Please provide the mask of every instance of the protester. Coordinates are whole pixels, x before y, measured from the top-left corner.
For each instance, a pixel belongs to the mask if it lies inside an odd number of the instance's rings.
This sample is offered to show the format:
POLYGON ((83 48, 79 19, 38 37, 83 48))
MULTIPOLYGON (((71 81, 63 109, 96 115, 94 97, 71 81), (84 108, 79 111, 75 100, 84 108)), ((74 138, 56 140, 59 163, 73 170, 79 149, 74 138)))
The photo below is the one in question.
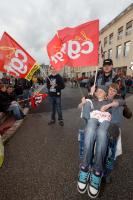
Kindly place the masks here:
POLYGON ((74 78, 73 76, 70 80, 71 84, 71 88, 73 88, 74 84, 74 78))
POLYGON ((14 88, 15 90, 14 91, 17 97, 17 100, 23 100, 23 88, 22 84, 21 79, 17 79, 16 77, 15 82, 14 88))
POLYGON ((77 87, 78 87, 78 77, 75 77, 74 80, 74 86, 77 87))
MULTIPOLYGON (((117 85, 118 84, 112 83, 109 88, 108 93, 108 94, 107 98, 113 101, 117 101, 119 104, 120 105, 116 107, 112 107, 112 117, 111 124, 108 131, 109 133, 109 143, 110 149, 108 152, 105 165, 106 169, 104 170, 108 171, 108 172, 113 170, 115 161, 117 157, 118 156, 122 154, 121 136, 121 125, 124 117, 128 119, 129 119, 132 117, 132 113, 126 104, 126 101, 122 99, 120 95, 117 95, 119 89, 117 85)), ((104 111, 104 106, 103 109, 104 111)))
POLYGON ((126 88, 126 72, 120 69, 117 71, 117 74, 120 78, 121 81, 119 83, 119 93, 120 93, 122 98, 125 99, 127 91, 126 88))
POLYGON ((96 83, 94 83, 94 78, 95 80, 94 76, 90 81, 90 84, 88 84, 92 86, 91 90, 93 94, 94 90, 95 92, 95 86, 99 86, 98 87, 102 85, 106 86, 107 87, 112 83, 116 83, 120 84, 120 80, 121 81, 119 76, 113 71, 113 61, 110 59, 105 59, 103 62, 103 66, 102 70, 98 72, 96 79, 96 83))
POLYGON ((40 86, 38 82, 38 79, 36 75, 33 75, 31 83, 32 86, 30 91, 32 96, 32 94, 35 94, 33 93, 38 91, 40 86))
POLYGON ((52 109, 51 115, 51 119, 48 124, 49 125, 50 125, 54 124, 56 120, 55 115, 56 115, 56 111, 57 109, 58 117, 59 125, 63 126, 64 125, 62 113, 61 102, 61 90, 65 88, 64 82, 62 77, 56 72, 54 67, 52 65, 50 68, 51 74, 47 79, 47 85, 48 93, 50 98, 52 109))
POLYGON ((19 120, 24 118, 24 115, 20 108, 19 104, 15 101, 15 97, 13 93, 13 89, 12 86, 8 86, 8 90, 4 84, 3 84, 1 85, 0 86, 0 112, 6 113, 10 112, 13 113, 14 116, 16 120, 19 120))
POLYGON ((32 84, 31 81, 25 80, 27 79, 22 79, 22 83, 23 93, 24 107, 30 107, 29 103, 29 99, 31 96, 31 88, 32 84))
MULTIPOLYGON (((99 194, 102 176, 104 169, 104 161, 106 154, 108 142, 108 129, 110 124, 111 118, 111 114, 108 112, 102 112, 100 111, 103 105, 105 105, 109 108, 116 106, 119 104, 116 102, 112 102, 106 99, 107 93, 107 88, 104 86, 99 86, 95 93, 95 97, 89 100, 88 105, 89 103, 89 109, 90 115, 87 121, 87 126, 85 132, 85 136, 84 151, 83 160, 81 164, 78 181, 78 191, 83 194, 86 190, 88 184, 88 195, 91 197, 96 198, 99 194), (95 149, 95 156, 94 153, 93 152, 94 148, 94 144, 96 144, 95 149), (93 160, 93 155, 94 155, 94 159, 93 160), (88 183, 88 179, 89 181, 89 186, 88 183)), ((82 100, 82 104, 86 103, 86 101, 84 97, 82 100)))
POLYGON ((14 91, 14 89, 12 85, 8 85, 7 87, 6 85, 6 90, 7 96, 10 102, 17 101, 17 97, 14 91))
MULTIPOLYGON (((121 144, 121 135, 119 135, 119 132, 123 114, 123 108, 124 110, 126 105, 126 113, 124 116, 127 118, 131 118, 132 114, 130 110, 128 109, 124 100, 120 99, 120 96, 117 97, 117 93, 119 89, 118 85, 114 83, 112 83, 109 88, 107 98, 110 102, 113 102, 113 104, 109 104, 102 106, 101 109, 104 112, 110 108, 110 105, 112 106, 111 111, 112 118, 110 122, 110 124, 108 128, 108 143, 105 144, 107 144, 106 147, 111 148, 110 151, 112 152, 109 152, 105 151, 106 157, 106 159, 100 159, 99 158, 98 163, 103 163, 102 174, 104 174, 111 169, 113 169, 114 160, 117 158, 115 157, 119 155, 122 153, 121 144), (117 145, 117 140, 119 140, 119 148, 113 146, 114 144, 117 145), (111 145, 111 143, 113 140, 113 145, 111 145), (119 153, 118 151, 119 149, 119 153), (115 152, 115 156, 114 154, 115 152), (105 164, 104 162, 105 160, 105 164)), ((82 118, 84 118, 85 119, 87 123, 87 128, 85 129, 91 129, 92 124, 91 122, 88 126, 88 119, 90 122, 90 114, 92 107, 91 109, 90 103, 90 99, 89 101, 84 98, 83 97, 81 105, 79 106, 82 107, 83 105, 82 112, 82 118)), ((98 190, 97 188, 97 193, 96 195, 96 190, 93 189, 95 188, 92 188, 92 184, 96 189, 97 185, 93 183, 93 179, 90 179, 91 187, 92 192, 93 190, 93 198, 96 197, 98 194, 98 190), (94 194, 95 191, 96 196, 94 194)), ((103 140, 102 138, 98 143, 97 139, 101 136, 97 137, 96 136, 96 149, 97 149, 101 148, 101 144, 103 140)), ((81 185, 82 185, 82 192, 79 188, 79 186, 78 185, 78 190, 83 193, 87 186, 86 185, 84 180, 81 185)), ((81 178, 83 178, 85 180, 85 177, 87 177, 87 173, 86 175, 83 171, 83 175, 81 172, 81 178)), ((94 163, 95 165, 95 158, 98 159, 97 152, 96 150, 95 154, 96 153, 94 157, 94 163)), ((92 198, 92 193, 90 193, 90 183, 89 185, 88 193, 92 198)), ((90 143, 90 147, 93 146, 93 138, 90 143)), ((93 177, 96 181, 97 179, 97 184, 98 184, 99 181, 98 178, 93 177)), ((91 155, 90 150, 88 151, 88 155, 91 155)), ((91 135, 88 135, 88 137, 91 137, 91 135)), ((89 140, 88 139, 87 144, 89 140)), ((93 157, 91 158, 92 160, 93 158, 93 157)), ((99 186, 100 188, 100 183, 99 186)))
POLYGON ((7 97, 6 89, 6 85, 5 84, 1 84, 0 87, 0 112, 7 112, 7 110, 9 107, 10 103, 7 97))
POLYGON ((130 93, 131 88, 132 84, 132 80, 131 76, 128 76, 126 81, 127 93, 130 93))

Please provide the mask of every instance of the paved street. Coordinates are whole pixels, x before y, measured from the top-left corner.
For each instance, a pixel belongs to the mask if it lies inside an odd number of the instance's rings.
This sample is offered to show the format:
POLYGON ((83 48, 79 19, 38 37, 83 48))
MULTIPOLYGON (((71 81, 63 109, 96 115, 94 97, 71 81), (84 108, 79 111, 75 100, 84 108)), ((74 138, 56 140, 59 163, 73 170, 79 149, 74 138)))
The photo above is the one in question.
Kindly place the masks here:
MULTIPOLYGON (((48 101, 44 102, 35 110, 31 111, 20 128, 5 146, 5 163, 0 170, 0 200, 82 200, 86 200, 90 198, 86 195, 81 195, 77 192, 76 185, 79 161, 78 158, 78 140, 77 142, 78 129, 80 126, 80 113, 77 109, 77 106, 81 98, 80 92, 78 88, 73 88, 67 87, 63 92, 63 109, 65 126, 61 127, 57 124, 50 126, 47 125, 50 115, 49 110, 49 105, 48 101)), ((132 131, 133 127, 133 119, 130 120, 124 120, 122 130, 123 154, 119 159, 116 167, 112 174, 112 179, 111 184, 103 185, 100 197, 97 199, 104 200, 133 200, 133 135, 132 131)), ((133 112, 133 96, 129 96, 127 99, 128 104, 133 112)))

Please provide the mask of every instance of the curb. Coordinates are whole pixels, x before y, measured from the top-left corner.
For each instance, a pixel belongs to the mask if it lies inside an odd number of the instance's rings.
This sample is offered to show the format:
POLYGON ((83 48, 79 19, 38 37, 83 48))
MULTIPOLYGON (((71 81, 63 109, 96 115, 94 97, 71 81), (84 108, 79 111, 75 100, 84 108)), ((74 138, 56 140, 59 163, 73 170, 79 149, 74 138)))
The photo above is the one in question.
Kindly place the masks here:
MULTIPOLYGON (((7 142, 15 133, 19 127, 20 127, 24 120, 25 119, 20 119, 22 120, 17 120, 13 125, 13 126, 6 131, 2 137, 2 139, 3 143, 7 142)), ((29 108, 25 108, 24 107, 23 112, 26 116, 29 111, 29 108)))

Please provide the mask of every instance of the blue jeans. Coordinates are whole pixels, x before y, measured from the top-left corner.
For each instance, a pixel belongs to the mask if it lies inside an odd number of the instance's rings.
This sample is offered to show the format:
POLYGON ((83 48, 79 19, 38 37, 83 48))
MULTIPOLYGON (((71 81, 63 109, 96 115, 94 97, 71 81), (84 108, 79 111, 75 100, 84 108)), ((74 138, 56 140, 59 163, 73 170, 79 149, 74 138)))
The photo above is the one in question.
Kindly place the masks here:
POLYGON ((84 150, 83 160, 82 165, 83 166, 86 168, 93 167, 95 171, 102 172, 104 171, 104 163, 107 150, 108 142, 108 128, 110 124, 110 122, 106 121, 99 123, 97 119, 92 119, 94 118, 90 119, 89 118, 85 132, 84 150))
POLYGON ((8 111, 13 113, 13 114, 16 119, 17 120, 18 120, 22 119, 24 115, 22 111, 20 110, 19 106, 15 105, 10 105, 8 109, 8 111))
POLYGON ((56 110, 58 114, 58 120, 63 120, 62 114, 61 101, 61 97, 50 97, 50 100, 52 108, 51 116, 51 120, 53 120, 55 121, 56 110))
POLYGON ((88 120, 89 119, 90 119, 91 105, 91 103, 90 102, 86 102, 83 106, 82 114, 82 118, 85 119, 86 123, 88 120))

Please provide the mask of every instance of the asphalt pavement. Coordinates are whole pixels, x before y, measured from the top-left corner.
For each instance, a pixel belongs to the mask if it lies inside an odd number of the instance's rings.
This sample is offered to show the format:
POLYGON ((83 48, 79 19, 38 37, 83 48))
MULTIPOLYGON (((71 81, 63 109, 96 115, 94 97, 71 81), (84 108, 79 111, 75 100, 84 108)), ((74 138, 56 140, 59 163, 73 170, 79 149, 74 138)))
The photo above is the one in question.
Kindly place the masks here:
MULTIPOLYGON (((47 124, 50 117, 50 108, 48 99, 41 104, 36 110, 32 110, 26 118, 23 124, 5 146, 5 161, 3 166, 0 170, 0 200, 82 200, 90 199, 87 194, 82 195, 78 193, 76 186, 77 177, 79 168, 78 145, 77 136, 78 138, 78 130, 82 124, 80 118, 80 113, 77 106, 81 98, 81 91, 77 88, 70 88, 70 85, 62 92, 62 103, 65 126, 63 127, 59 126, 57 122, 55 125, 49 126, 47 124)), ((98 199, 103 200, 133 200, 133 135, 132 131, 133 127, 133 119, 129 120, 124 120, 122 126, 123 155, 119 157, 116 167, 111 176, 111 184, 103 184, 100 196, 98 199)), ((133 97, 132 95, 127 98, 128 104, 133 112, 133 97)), ((84 94, 88 93, 84 90, 83 90, 84 94)))

